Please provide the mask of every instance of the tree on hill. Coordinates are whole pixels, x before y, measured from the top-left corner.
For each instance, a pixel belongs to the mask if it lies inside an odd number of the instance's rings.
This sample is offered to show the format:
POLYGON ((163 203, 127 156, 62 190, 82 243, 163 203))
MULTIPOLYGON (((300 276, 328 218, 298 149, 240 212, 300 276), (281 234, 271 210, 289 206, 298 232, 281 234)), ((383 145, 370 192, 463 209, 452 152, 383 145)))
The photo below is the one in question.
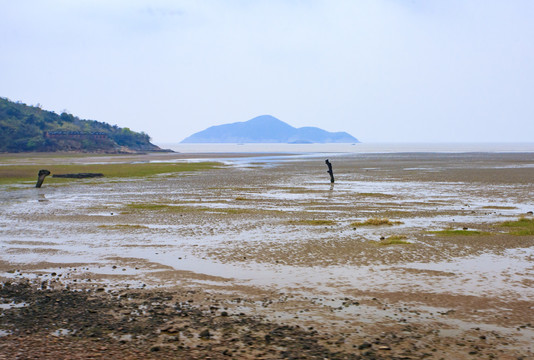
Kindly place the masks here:
POLYGON ((0 98, 0 152, 58 151, 94 151, 117 152, 125 148, 136 151, 152 151, 161 150, 156 146, 150 143, 150 137, 144 132, 135 132, 127 128, 122 128, 93 120, 83 120, 66 112, 59 115, 54 112, 43 110, 38 106, 31 106, 18 102, 13 102, 5 98, 0 98))

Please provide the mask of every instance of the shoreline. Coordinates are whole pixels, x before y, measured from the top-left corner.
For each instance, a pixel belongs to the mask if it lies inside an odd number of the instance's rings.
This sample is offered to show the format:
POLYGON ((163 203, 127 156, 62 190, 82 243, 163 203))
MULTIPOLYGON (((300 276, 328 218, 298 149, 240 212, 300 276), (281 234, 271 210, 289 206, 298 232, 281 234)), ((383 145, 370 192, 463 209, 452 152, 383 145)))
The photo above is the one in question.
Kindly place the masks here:
POLYGON ((266 152, 272 152, 272 149, 278 149, 274 152, 299 153, 343 153, 366 154, 411 153, 467 153, 471 152, 504 153, 534 153, 534 143, 445 143, 400 143, 361 143, 353 144, 349 143, 343 144, 290 144, 278 143, 256 144, 252 143, 248 144, 192 144, 170 143, 162 143, 161 146, 169 147, 173 150, 185 153, 202 153, 209 152, 213 153, 228 152, 247 152, 251 153, 266 152))

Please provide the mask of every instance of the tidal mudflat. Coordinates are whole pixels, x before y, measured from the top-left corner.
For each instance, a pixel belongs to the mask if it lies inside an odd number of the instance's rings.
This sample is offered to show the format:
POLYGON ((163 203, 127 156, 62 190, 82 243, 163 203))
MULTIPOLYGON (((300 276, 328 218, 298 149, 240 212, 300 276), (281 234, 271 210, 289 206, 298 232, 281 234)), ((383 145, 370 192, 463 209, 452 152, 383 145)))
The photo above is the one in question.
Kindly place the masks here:
POLYGON ((0 295, 0 358, 18 358, 90 357, 143 358, 355 358, 412 359, 533 358, 534 345, 534 155, 530 153, 391 153, 330 155, 336 182, 331 186, 323 157, 303 156, 271 157, 203 154, 194 156, 179 154, 51 158, 18 156, 1 158, 3 175, 15 169, 18 175, 0 184, 0 276, 3 283, 0 295), (41 189, 33 188, 35 181, 23 178, 41 168, 70 165, 82 170, 85 165, 115 167, 116 176, 94 179, 46 181, 41 189), (137 164, 178 165, 173 167, 122 173, 137 164))

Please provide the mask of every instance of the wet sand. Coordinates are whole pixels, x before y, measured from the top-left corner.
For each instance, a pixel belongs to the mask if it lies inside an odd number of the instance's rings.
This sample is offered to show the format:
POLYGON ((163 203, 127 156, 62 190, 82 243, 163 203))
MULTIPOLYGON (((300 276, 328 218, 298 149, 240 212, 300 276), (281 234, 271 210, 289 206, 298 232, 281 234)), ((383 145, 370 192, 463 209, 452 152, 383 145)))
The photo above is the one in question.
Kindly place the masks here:
MULTIPOLYGON (((534 329, 534 235, 514 234, 503 222, 532 218, 534 186, 534 155, 530 153, 402 154, 332 155, 336 183, 331 187, 323 157, 286 157, 280 162, 268 157, 237 161, 235 154, 217 154, 226 167, 201 172, 160 175, 142 179, 86 179, 34 188, 28 183, 0 188, 0 276, 4 285, 1 293, 0 358, 51 358, 75 356, 73 349, 89 349, 92 357, 141 358, 359 358, 512 359, 533 357, 534 329), (370 219, 389 219, 387 225, 361 225, 370 219), (74 305, 94 312, 71 313, 74 305), (207 329, 211 336, 200 336, 207 329)), ((183 161, 195 158, 214 158, 213 154, 162 154, 141 156, 71 157, 72 163, 102 161, 183 161)), ((19 157, 6 160, 6 164, 64 162, 64 158, 19 157)))

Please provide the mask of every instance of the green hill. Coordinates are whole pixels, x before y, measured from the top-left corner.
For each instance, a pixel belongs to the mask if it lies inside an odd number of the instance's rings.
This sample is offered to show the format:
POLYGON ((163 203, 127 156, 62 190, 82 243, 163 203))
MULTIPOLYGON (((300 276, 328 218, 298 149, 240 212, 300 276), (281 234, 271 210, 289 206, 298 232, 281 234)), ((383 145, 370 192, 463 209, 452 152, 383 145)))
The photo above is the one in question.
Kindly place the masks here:
POLYGON ((5 98, 0 98, 0 152, 44 152, 67 151, 100 152, 118 153, 123 152, 154 151, 162 151, 159 147, 150 143, 150 136, 143 132, 139 133, 132 131, 128 128, 122 128, 93 120, 84 120, 67 113, 58 114, 54 112, 43 110, 39 107, 31 106, 18 102, 13 102, 5 98))

